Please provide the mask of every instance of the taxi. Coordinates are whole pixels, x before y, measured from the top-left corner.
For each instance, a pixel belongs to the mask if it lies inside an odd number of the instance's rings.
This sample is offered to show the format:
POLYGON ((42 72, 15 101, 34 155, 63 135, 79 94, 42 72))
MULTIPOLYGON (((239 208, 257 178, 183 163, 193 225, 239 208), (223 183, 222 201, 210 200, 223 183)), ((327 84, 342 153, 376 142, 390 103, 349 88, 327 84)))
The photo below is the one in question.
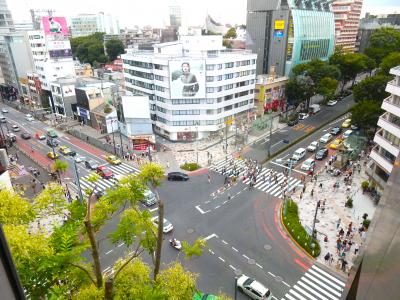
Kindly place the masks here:
POLYGON ((351 119, 347 119, 342 123, 341 127, 344 128, 349 128, 351 125, 351 119))
POLYGON ((334 140, 329 146, 330 149, 334 149, 334 150, 338 149, 341 144, 342 144, 343 140, 343 139, 338 138, 334 140))
POLYGON ((55 159, 59 158, 59 155, 57 153, 49 152, 48 151, 47 156, 48 158, 55 159))
POLYGON ((119 159, 114 155, 107 155, 109 156, 105 156, 107 157, 105 158, 107 162, 113 165, 118 165, 122 163, 120 159, 119 159))

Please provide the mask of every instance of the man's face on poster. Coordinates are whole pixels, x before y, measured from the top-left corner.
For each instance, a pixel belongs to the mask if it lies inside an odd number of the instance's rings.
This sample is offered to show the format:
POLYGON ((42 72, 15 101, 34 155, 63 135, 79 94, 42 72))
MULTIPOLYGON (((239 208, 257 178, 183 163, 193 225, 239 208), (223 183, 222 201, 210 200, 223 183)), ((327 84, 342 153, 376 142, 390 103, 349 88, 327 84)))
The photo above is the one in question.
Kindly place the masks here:
POLYGON ((182 66, 182 71, 184 74, 188 74, 190 71, 190 65, 187 63, 183 63, 182 66))

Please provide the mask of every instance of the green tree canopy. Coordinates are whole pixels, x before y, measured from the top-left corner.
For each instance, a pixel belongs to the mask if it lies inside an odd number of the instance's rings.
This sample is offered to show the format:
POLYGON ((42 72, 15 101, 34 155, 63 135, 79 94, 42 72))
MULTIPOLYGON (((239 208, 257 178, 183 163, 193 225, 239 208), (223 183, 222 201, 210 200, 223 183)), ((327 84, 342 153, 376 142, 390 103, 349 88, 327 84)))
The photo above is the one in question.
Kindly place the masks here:
POLYGON ((323 96, 325 100, 327 99, 331 99, 335 93, 336 90, 338 85, 338 81, 335 79, 329 77, 326 77, 322 78, 317 87, 317 93, 323 96))
POLYGON ((400 52, 400 32, 392 27, 384 27, 374 31, 371 36, 369 46, 366 50, 366 54, 370 57, 374 59, 379 64, 382 62, 383 58, 387 56, 389 53, 396 52, 400 52))
POLYGON ((384 58, 383 59, 380 65, 381 72, 384 74, 389 75, 389 73, 390 69, 396 66, 400 65, 400 52, 393 52, 389 54, 384 58))
POLYGON ((95 33, 88 36, 73 38, 71 38, 71 45, 73 56, 78 58, 80 62, 93 64, 94 60, 98 62, 103 63, 107 62, 107 57, 104 52, 103 39, 105 33, 95 33))
POLYGON ((113 61, 118 58, 118 56, 124 53, 125 52, 123 42, 117 39, 111 39, 105 43, 106 51, 110 61, 113 61))
POLYGON ((354 100, 357 102, 360 102, 364 100, 372 100, 381 103, 381 101, 389 95, 385 90, 387 83, 391 78, 390 76, 382 75, 374 75, 376 76, 369 77, 363 80, 354 86, 353 91, 354 100))
POLYGON ((344 88, 344 84, 349 80, 353 80, 353 84, 356 77, 360 72, 368 70, 372 67, 373 69, 374 64, 366 55, 358 53, 342 53, 338 51, 331 56, 329 60, 330 64, 338 67, 340 71, 340 78, 335 78, 341 80, 342 84, 342 89, 344 88))
POLYGON ((357 103, 352 109, 352 121, 354 124, 358 124, 361 128, 365 129, 376 128, 379 116, 382 114, 381 103, 371 100, 364 100, 357 103))
POLYGON ((236 29, 233 27, 231 27, 224 36, 224 38, 229 39, 235 39, 237 36, 236 29))

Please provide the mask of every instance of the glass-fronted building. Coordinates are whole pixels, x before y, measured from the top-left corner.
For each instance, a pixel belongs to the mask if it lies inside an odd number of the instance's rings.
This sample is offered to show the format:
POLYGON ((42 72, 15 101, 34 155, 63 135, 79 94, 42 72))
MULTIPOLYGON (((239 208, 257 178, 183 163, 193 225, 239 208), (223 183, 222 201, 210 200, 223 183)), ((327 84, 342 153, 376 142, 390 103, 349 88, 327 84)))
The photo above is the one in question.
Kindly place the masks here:
POLYGON ((316 5, 305 0, 290 0, 288 2, 290 9, 290 13, 286 59, 285 74, 289 75, 293 67, 299 64, 311 61, 313 59, 327 60, 334 52, 335 34, 335 28, 334 15, 330 10, 328 5, 316 5))

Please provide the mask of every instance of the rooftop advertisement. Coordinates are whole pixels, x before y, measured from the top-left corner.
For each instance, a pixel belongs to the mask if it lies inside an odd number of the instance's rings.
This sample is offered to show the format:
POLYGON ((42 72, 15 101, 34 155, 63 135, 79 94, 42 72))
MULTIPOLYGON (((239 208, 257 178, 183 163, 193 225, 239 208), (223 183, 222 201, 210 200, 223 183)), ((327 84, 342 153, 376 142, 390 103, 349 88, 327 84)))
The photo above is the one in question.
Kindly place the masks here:
POLYGON ((205 98, 206 91, 205 88, 205 60, 175 60, 169 62, 170 78, 170 98, 174 99, 205 98))
POLYGON ((44 30, 45 35, 68 35, 69 31, 65 17, 42 17, 43 30, 44 30))

